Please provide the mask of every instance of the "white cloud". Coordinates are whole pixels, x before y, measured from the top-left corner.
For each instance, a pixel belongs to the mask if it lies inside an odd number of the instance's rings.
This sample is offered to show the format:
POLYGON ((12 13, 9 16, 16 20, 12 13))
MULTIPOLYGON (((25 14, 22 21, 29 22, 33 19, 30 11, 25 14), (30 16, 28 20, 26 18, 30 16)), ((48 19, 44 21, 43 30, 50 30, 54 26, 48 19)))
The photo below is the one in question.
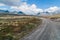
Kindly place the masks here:
MULTIPOLYGON (((35 15, 39 12, 46 12, 46 11, 50 12, 54 12, 58 10, 60 10, 60 7, 58 7, 56 6, 45 9, 45 10, 38 8, 37 7, 35 4, 30 5, 25 2, 21 2, 23 1, 25 0, 23 0, 0 0, 0 6, 7 6, 7 5, 11 6, 10 10, 22 11, 23 12, 29 15, 29 14, 34 15, 35 15)), ((0 8, 0 9, 4 9, 4 10, 8 8, 0 8)), ((43 13, 42 13, 42 15, 47 15, 43 13)), ((26 0, 24 1, 28 1, 26 0)))
POLYGON ((45 11, 52 12, 54 12, 60 9, 59 7, 55 6, 53 7, 51 7, 47 9, 45 9, 45 11))
POLYGON ((2 3, 0 3, 0 9, 3 10, 7 10, 7 8, 5 8, 5 6, 8 6, 2 3), (3 5, 4 7, 2 7, 3 5))
POLYGON ((0 8, 2 10, 7 10, 7 8, 0 8))
MULTIPOLYGON (((30 5, 25 2, 23 3, 19 6, 18 7, 16 6, 12 6, 11 9, 13 9, 17 11, 19 10, 29 15, 32 14, 30 15, 35 15, 39 12, 47 12, 45 11, 51 12, 55 12, 59 10, 60 10, 60 8, 56 6, 45 9, 45 10, 38 8, 37 7, 35 4, 30 5)), ((53 13, 47 14, 49 13, 45 14, 47 13, 40 13, 43 15, 49 15, 53 13)))
POLYGON ((39 12, 43 12, 43 10, 38 8, 37 7, 35 4, 30 5, 25 2, 24 3, 17 7, 18 6, 12 6, 11 9, 19 10, 24 12, 25 13, 29 15, 32 14, 30 15, 35 15, 39 12))
POLYGON ((7 5, 12 5, 16 6, 21 5, 19 4, 23 1, 19 0, 0 0, 0 3, 3 3, 7 5))
POLYGON ((49 8, 48 8, 43 11, 45 12, 49 12, 45 14, 48 15, 46 14, 50 15, 59 14, 60 12, 60 7, 54 6, 49 8))
POLYGON ((0 6, 7 6, 5 4, 1 3, 0 2, 0 6))

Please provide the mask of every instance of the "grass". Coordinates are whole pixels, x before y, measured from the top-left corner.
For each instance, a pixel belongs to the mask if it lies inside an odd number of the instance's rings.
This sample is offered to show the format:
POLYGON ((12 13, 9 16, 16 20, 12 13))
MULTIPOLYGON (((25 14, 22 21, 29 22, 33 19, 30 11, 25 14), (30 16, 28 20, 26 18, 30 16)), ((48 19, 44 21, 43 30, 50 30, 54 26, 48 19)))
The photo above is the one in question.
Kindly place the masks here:
POLYGON ((39 25, 42 23, 42 20, 34 17, 28 18, 30 17, 21 17, 23 18, 19 18, 7 19, 9 18, 5 19, 0 19, 0 40, 18 40, 28 34, 39 25))
POLYGON ((55 14, 57 15, 53 15, 48 18, 55 19, 60 18, 60 14, 55 14))

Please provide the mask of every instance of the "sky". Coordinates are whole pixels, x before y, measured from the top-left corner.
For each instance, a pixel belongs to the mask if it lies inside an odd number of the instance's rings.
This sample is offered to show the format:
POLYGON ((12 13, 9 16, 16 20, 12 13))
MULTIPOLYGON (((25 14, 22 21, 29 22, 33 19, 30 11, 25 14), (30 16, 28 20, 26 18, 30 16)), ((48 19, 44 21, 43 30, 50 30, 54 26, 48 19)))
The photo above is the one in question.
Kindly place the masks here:
POLYGON ((36 4, 37 6, 37 7, 45 9, 53 6, 60 6, 60 0, 28 0, 27 3, 30 4, 36 4))
POLYGON ((4 10, 15 11, 16 10, 17 11, 21 11, 27 14, 37 14, 39 12, 43 12, 47 11, 50 12, 54 12, 58 10, 60 10, 60 0, 0 0, 0 9, 4 10))
POLYGON ((56 6, 60 7, 60 0, 22 0, 23 2, 27 2, 26 3, 31 5, 34 4, 39 8, 44 9, 51 7, 56 6))

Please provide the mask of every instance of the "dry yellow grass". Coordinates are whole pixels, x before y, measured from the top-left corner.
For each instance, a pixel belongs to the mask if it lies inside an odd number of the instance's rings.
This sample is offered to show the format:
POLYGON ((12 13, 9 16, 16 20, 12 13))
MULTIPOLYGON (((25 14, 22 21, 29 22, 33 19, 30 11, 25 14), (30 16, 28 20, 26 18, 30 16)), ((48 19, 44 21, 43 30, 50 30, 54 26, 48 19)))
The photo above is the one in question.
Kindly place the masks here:
POLYGON ((59 18, 60 18, 60 14, 58 14, 54 15, 48 17, 53 19, 54 17, 54 19, 59 18))
POLYGON ((28 17, 26 16, 26 17, 24 16, 24 17, 21 17, 21 16, 17 17, 15 16, 16 18, 13 17, 11 18, 10 17, 2 17, 2 20, 0 16, 0 40, 4 39, 3 37, 7 38, 7 36, 9 36, 10 39, 8 39, 9 40, 13 38, 15 39, 14 36, 17 38, 16 40, 18 40, 18 36, 19 36, 19 38, 23 37, 25 35, 31 32, 33 29, 36 28, 37 26, 40 25, 42 21, 41 19, 38 19, 38 18, 32 17, 30 16, 28 17), (11 36, 12 38, 10 38, 11 36), (6 18, 4 19, 4 18, 6 18), (23 33, 21 34, 21 33, 23 33), (16 18, 17 18, 17 19, 16 18), (9 34, 9 35, 8 35, 9 34), (7 36, 6 36, 7 35, 7 36))

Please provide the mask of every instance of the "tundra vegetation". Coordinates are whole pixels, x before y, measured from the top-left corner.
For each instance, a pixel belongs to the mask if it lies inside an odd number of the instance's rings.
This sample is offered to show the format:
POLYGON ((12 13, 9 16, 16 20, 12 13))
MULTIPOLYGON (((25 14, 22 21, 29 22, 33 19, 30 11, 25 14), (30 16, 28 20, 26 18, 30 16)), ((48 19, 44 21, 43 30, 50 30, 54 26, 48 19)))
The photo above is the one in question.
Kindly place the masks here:
POLYGON ((3 19, 5 18, 1 19, 0 20, 0 40, 18 40, 28 34, 34 29, 38 27, 38 24, 39 26, 42 22, 42 20, 34 17, 28 18, 30 17, 20 17, 22 18, 17 18, 7 19, 9 18, 3 19))

